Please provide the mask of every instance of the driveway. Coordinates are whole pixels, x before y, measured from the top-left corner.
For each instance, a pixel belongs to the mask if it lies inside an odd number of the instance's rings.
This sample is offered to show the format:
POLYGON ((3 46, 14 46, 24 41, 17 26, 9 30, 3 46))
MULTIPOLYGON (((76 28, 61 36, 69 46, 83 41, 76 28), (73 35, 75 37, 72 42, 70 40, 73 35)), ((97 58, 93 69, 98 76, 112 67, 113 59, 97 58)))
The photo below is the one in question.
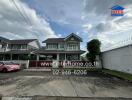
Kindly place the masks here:
POLYGON ((90 74, 87 76, 54 76, 49 72, 36 72, 22 71, 18 71, 20 72, 6 73, 0 73, 0 94, 2 94, 4 96, 32 96, 36 95, 51 96, 62 96, 89 97, 132 97, 132 84, 119 79, 114 77, 110 77, 104 76, 98 73, 90 74))

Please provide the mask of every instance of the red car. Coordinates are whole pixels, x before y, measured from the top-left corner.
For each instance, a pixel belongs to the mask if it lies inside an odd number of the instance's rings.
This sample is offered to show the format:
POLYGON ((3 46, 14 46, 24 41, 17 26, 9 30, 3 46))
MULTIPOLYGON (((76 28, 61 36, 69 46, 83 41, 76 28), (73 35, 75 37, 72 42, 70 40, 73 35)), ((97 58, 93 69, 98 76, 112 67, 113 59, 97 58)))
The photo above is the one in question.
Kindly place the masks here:
POLYGON ((13 62, 7 61, 2 61, 4 62, 0 62, 0 71, 4 72, 8 72, 18 70, 20 70, 20 65, 13 62))

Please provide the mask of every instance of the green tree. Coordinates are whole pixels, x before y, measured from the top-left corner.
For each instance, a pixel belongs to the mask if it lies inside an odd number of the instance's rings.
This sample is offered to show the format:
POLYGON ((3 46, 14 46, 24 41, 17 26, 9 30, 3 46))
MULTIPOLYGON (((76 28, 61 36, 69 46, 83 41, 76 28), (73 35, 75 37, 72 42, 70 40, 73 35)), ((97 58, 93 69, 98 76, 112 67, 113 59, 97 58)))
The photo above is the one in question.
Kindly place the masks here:
POLYGON ((88 54, 87 52, 87 57, 91 62, 93 65, 97 55, 100 55, 100 49, 101 43, 98 39, 94 39, 92 40, 91 41, 87 43, 87 49, 89 52, 88 54))

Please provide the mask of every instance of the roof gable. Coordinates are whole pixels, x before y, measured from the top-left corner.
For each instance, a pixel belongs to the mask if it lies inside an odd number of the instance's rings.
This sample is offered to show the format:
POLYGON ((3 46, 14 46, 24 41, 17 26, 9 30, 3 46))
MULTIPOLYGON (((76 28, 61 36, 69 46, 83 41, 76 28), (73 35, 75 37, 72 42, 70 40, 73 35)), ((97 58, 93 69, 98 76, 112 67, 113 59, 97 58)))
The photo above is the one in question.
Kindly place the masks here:
POLYGON ((124 7, 118 5, 116 5, 110 8, 113 10, 124 10, 124 7))
POLYGON ((71 37, 75 37, 78 41, 82 42, 82 38, 77 35, 73 33, 72 33, 69 35, 64 39, 65 41, 71 38, 71 37))
POLYGON ((71 33, 71 34, 64 38, 49 38, 42 42, 43 43, 57 43, 64 42, 71 38, 72 37, 74 37, 77 41, 82 42, 82 38, 81 38, 77 35, 73 33, 71 33))

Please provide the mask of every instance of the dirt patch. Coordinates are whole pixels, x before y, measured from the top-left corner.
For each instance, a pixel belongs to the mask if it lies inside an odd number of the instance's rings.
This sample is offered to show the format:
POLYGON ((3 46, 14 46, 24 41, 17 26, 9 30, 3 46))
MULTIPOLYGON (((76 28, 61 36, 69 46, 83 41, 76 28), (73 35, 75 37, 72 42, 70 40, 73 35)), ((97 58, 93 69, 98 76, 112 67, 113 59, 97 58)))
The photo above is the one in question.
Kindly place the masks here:
POLYGON ((97 76, 91 76, 87 77, 79 76, 54 76, 50 74, 48 76, 47 74, 45 75, 44 73, 35 72, 35 74, 30 72, 27 74, 26 75, 23 71, 22 73, 16 73, 16 76, 13 72, 13 77, 9 77, 8 79, 6 74, 6 80, 4 75, 2 80, 2 76, 1 75, 0 82, 0 94, 4 95, 5 96, 32 96, 37 95, 56 96, 69 96, 88 97, 128 97, 132 97, 132 84, 130 83, 128 83, 120 79, 114 77, 110 77, 102 76, 101 77, 97 76), (23 73, 24 75, 21 74, 23 73), (38 75, 36 74, 38 73, 38 75))
POLYGON ((19 78, 2 78, 1 80, 0 78, 0 83, 1 87, 3 85, 9 85, 15 83, 16 83, 17 80, 18 82, 19 78))

